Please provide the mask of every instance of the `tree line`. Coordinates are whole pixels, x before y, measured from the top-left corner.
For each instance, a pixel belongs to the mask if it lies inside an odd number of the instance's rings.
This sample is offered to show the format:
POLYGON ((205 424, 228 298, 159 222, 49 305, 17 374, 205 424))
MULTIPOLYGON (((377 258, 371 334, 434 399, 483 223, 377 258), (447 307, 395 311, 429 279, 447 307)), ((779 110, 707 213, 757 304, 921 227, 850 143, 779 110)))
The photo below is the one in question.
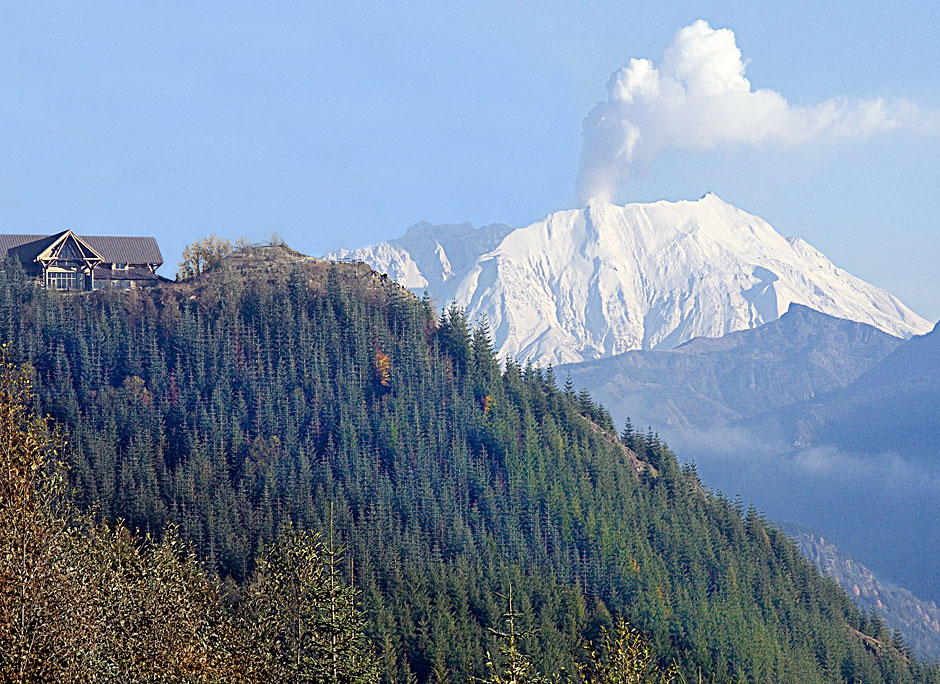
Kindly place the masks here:
POLYGON ((488 676, 487 662, 503 668, 498 636, 486 630, 503 624, 509 588, 520 620, 518 646, 541 676, 577 671, 584 642, 603 643, 623 618, 647 639, 655 671, 741 682, 938 681, 934 669, 921 664, 800 556, 792 542, 757 512, 707 490, 690 466, 683 467, 653 431, 628 428, 618 435, 606 410, 546 369, 496 358, 485 322, 474 324, 456 307, 438 314, 427 299, 420 300, 362 265, 320 263, 279 246, 238 250, 199 277, 145 291, 65 297, 34 287, 13 260, 0 267, 0 339, 10 340, 10 360, 34 368, 37 410, 50 413, 68 436, 76 507, 163 544, 168 523, 222 587, 251 585, 259 568, 259 554, 277 540, 285 524, 326 537, 331 529, 347 560, 334 568, 347 587, 354 584, 383 682, 459 682, 488 676))

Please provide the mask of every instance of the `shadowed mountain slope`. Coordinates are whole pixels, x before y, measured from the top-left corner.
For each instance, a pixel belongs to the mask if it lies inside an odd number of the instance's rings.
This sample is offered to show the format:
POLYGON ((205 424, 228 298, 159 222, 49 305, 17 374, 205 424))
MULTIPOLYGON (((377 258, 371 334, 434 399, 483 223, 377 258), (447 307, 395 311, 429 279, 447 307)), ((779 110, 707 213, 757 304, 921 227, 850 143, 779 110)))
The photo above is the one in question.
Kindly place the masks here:
POLYGON ((940 469, 940 325, 928 334, 911 338, 844 388, 836 389, 826 395, 796 404, 778 413, 756 418, 754 422, 763 432, 775 431, 783 439, 797 446, 817 444, 832 445, 849 452, 873 455, 886 452, 906 455, 936 470, 940 469))
POLYGON ((785 524, 782 528, 794 538, 804 556, 814 562, 820 570, 830 575, 852 596, 862 609, 881 616, 890 630, 900 630, 905 640, 919 657, 934 661, 940 660, 940 611, 934 601, 922 601, 910 591, 879 579, 865 566, 841 551, 834 543, 817 532, 804 526, 785 524))
POLYGON ((697 338, 673 350, 632 351, 610 358, 558 367, 559 376, 570 375, 575 386, 587 388, 621 420, 628 415, 637 425, 654 425, 658 429, 707 430, 813 398, 849 384, 904 342, 867 325, 829 316, 794 303, 781 318, 753 329, 731 333, 721 338, 697 338))

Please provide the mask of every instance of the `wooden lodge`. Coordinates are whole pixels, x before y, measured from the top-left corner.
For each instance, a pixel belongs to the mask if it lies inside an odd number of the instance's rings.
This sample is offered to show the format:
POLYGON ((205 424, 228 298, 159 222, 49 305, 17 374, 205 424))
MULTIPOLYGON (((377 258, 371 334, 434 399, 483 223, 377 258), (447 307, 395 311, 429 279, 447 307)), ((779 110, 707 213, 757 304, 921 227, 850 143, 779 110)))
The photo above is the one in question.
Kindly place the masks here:
POLYGON ((50 236, 0 234, 0 258, 12 257, 19 260, 28 274, 37 278, 46 288, 67 291, 88 291, 100 289, 122 289, 152 286, 164 279, 155 272, 164 262, 156 240, 152 237, 91 236, 79 236, 69 230, 50 236))

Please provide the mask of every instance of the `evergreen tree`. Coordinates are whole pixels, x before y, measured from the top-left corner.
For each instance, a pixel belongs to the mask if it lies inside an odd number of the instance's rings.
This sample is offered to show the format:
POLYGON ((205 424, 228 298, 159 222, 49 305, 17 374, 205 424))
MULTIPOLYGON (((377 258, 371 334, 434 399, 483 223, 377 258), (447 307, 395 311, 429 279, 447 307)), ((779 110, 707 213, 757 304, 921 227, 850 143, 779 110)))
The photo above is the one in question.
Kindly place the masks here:
POLYGON ((246 607, 252 642, 263 655, 263 669, 267 681, 361 684, 377 681, 376 660, 363 635, 364 622, 356 607, 354 590, 336 576, 340 554, 331 541, 325 546, 317 535, 287 526, 282 529, 277 541, 268 546, 258 560, 255 575, 247 590, 246 607))
MULTIPOLYGON (((239 250, 199 277, 146 290, 64 297, 32 286, 14 261, 0 265, 0 339, 10 340, 11 359, 34 367, 36 407, 62 423, 73 459, 68 476, 80 504, 111 520, 123 517, 129 530, 151 531, 151 540, 122 545, 130 568, 155 561, 166 522, 188 546, 159 556, 164 567, 175 554, 186 577, 191 550, 231 593, 204 613, 251 624, 240 609, 274 603, 239 586, 291 587, 261 578, 295 560, 319 558, 318 593, 330 577, 348 588, 353 574, 346 564, 332 561, 323 537, 277 542, 284 524, 309 536, 331 530, 328 501, 335 505, 337 544, 354 569, 366 615, 365 634, 381 651, 382 677, 389 682, 484 676, 487 627, 504 611, 493 597, 511 578, 515 610, 534 616, 538 631, 522 640, 537 672, 572 671, 581 642, 622 616, 644 634, 659 657, 676 663, 685 675, 745 681, 839 682, 845 667, 874 681, 935 682, 935 672, 904 656, 871 620, 862 635, 860 612, 843 592, 802 559, 790 539, 757 514, 705 489, 650 429, 619 440, 605 410, 584 393, 557 391, 547 370, 494 358, 485 325, 472 330, 461 310, 451 307, 438 321, 429 306, 361 264, 326 265, 279 246, 239 250)), ((286 660, 299 623, 267 622, 263 663, 286 660)), ((213 653, 234 652, 253 668, 252 649, 224 638, 213 653)), ((212 597, 205 585, 174 580, 170 586, 193 587, 193 596, 212 597)), ((81 549, 94 524, 81 535, 62 537, 81 549)))

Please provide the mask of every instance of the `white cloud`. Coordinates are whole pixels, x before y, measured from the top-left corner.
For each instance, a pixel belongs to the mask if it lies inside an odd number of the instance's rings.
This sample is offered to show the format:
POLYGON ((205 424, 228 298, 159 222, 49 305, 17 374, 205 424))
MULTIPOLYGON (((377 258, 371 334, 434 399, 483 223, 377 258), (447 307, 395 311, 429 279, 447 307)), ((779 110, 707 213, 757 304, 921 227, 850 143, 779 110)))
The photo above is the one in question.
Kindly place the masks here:
POLYGON ((578 199, 583 203, 610 201, 634 169, 647 165, 663 149, 707 150, 724 143, 785 145, 804 143, 825 137, 833 139, 864 139, 874 134, 902 127, 936 129, 936 116, 926 114, 908 101, 862 100, 834 97, 812 107, 792 106, 781 93, 767 89, 754 90, 745 75, 746 66, 731 29, 712 29, 705 21, 699 20, 677 32, 671 44, 665 49, 659 67, 647 59, 633 59, 609 78, 607 101, 598 103, 584 121, 581 166, 577 181, 578 199))

